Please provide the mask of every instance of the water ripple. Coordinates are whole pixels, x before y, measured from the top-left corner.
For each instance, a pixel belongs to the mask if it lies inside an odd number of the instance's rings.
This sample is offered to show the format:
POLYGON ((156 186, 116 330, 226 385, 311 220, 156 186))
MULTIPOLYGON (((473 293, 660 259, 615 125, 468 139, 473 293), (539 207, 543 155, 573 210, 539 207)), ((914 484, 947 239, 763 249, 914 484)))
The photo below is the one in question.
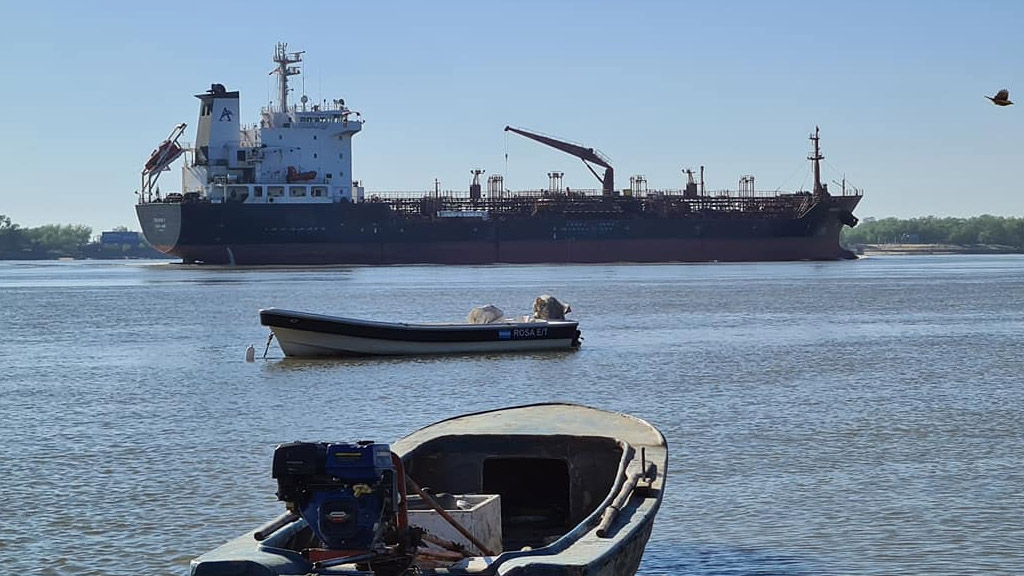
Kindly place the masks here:
POLYGON ((440 418, 514 403, 565 400, 629 412, 659 425, 671 446, 668 490, 640 571, 644 575, 1024 574, 1024 457, 1020 376, 1024 371, 1024 259, 1016 257, 937 257, 875 258, 855 262, 733 265, 433 267, 330 269, 211 270, 126 263, 0 264, 0 322, 7 330, 0 344, 0 498, 7 514, 0 524, 0 563, 9 574, 185 574, 191 558, 268 519, 281 509, 269 471, 273 445, 290 440, 391 440, 440 418), (245 364, 242 350, 253 343, 261 355, 266 334, 254 311, 272 306, 395 320, 460 319, 474 304, 493 303, 514 314, 526 312, 533 297, 546 291, 572 303, 586 340, 578 353, 325 361, 286 361, 273 345, 266 360, 245 364))

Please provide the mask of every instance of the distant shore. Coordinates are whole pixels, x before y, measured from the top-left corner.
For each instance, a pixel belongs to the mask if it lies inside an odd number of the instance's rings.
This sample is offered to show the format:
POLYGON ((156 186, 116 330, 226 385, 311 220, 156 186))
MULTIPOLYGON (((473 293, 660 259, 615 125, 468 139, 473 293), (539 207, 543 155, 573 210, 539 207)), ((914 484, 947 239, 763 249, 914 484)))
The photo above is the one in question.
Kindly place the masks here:
POLYGON ((105 247, 98 244, 90 244, 73 250, 56 250, 41 248, 32 250, 10 251, 0 251, 0 261, 93 260, 159 259, 173 259, 177 257, 167 255, 147 246, 121 247, 123 246, 105 247))
POLYGON ((868 255, 908 255, 963 254, 1019 254, 1024 253, 1020 247, 1001 245, 980 244, 970 245, 944 244, 866 244, 856 246, 854 249, 857 254, 868 255))

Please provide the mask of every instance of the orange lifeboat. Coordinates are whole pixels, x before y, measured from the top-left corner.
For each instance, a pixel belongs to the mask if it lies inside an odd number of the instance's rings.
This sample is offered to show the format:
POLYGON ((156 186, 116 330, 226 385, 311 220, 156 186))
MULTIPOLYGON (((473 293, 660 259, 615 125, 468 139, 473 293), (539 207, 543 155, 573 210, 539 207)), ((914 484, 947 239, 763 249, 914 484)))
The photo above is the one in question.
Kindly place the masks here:
POLYGON ((317 171, 312 171, 300 172, 293 166, 288 166, 287 171, 287 182, 289 183, 310 181, 316 177, 317 171))
POLYGON ((159 171, 164 169, 181 155, 183 151, 181 147, 175 142, 165 139, 151 155, 145 165, 144 171, 146 173, 159 171))

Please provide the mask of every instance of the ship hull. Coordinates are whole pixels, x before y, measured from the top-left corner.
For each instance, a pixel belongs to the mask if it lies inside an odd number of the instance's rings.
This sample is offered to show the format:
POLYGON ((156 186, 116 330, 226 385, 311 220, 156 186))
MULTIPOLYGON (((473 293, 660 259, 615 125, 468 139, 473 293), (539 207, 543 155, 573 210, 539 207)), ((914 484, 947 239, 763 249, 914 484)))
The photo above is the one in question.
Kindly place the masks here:
POLYGON ((182 262, 227 265, 329 265, 590 263, 725 262, 835 260, 856 258, 839 244, 839 234, 860 199, 859 195, 827 198, 799 218, 715 217, 694 216, 674 218, 610 218, 556 214, 526 218, 490 219, 469 218, 425 219, 396 217, 384 203, 345 203, 289 206, 197 203, 150 203, 137 205, 137 213, 147 240, 159 251, 182 258, 182 262))

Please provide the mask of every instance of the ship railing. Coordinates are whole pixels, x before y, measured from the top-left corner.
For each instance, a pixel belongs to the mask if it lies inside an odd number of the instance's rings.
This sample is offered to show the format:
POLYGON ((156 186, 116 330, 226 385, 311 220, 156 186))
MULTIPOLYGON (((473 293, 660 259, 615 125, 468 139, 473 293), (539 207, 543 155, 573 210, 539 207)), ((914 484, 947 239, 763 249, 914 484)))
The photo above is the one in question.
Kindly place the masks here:
POLYGON ((761 190, 757 191, 722 189, 717 190, 709 190, 705 192, 704 197, 717 198, 738 198, 742 199, 757 198, 773 198, 783 196, 787 196, 802 192, 803 191, 784 191, 779 189, 771 190, 761 190))
POLYGON ((361 121, 361 114, 345 106, 341 100, 325 101, 321 103, 302 105, 289 105, 284 114, 289 120, 280 119, 281 111, 277 106, 261 107, 261 118, 260 127, 267 127, 270 122, 282 121, 303 124, 326 122, 333 123, 346 123, 350 121, 361 121))
MULTIPOLYGON (((582 196, 601 196, 600 190, 584 190, 571 190, 568 194, 564 192, 555 192, 548 190, 534 190, 506 191, 498 192, 482 191, 481 198, 495 200, 511 198, 530 198, 534 199, 547 198, 560 198, 582 196)), ((372 196, 380 201, 393 200, 401 200, 429 198, 462 199, 469 199, 470 193, 465 190, 443 190, 437 191, 428 190, 424 191, 381 191, 373 192, 372 196)))
MULTIPOLYGON (((598 189, 576 189, 568 188, 564 191, 554 191, 546 189, 534 189, 496 192, 482 191, 481 200, 532 199, 538 200, 547 199, 602 198, 604 193, 598 189)), ((450 199, 454 200, 469 199, 469 192, 465 190, 422 190, 420 191, 376 191, 367 195, 367 199, 383 202, 397 200, 420 200, 426 198, 450 199)), ((723 199, 727 201, 733 200, 768 199, 791 196, 798 193, 777 190, 756 192, 728 190, 709 191, 692 199, 723 199)), ((618 196, 646 199, 671 198, 686 198, 685 191, 681 189, 672 189, 633 191, 626 189, 617 193, 618 196)), ((852 195, 851 191, 847 189, 847 195, 852 195)))
MULTIPOLYGON (((633 191, 626 189, 616 194, 617 196, 653 200, 664 198, 678 198, 711 202, 720 201, 725 203, 734 202, 740 203, 761 200, 810 197, 811 193, 804 191, 793 192, 771 191, 756 193, 725 190, 709 191, 702 195, 687 197, 685 191, 680 189, 633 191)), ((542 189, 494 192, 483 191, 478 201, 497 201, 517 199, 530 200, 568 200, 580 198, 600 199, 604 197, 601 190, 593 189, 569 189, 565 191, 554 191, 542 189)), ((446 190, 436 191, 426 190, 424 191, 377 191, 366 194, 367 201, 387 202, 392 201, 420 201, 426 199, 433 199, 457 201, 470 200, 470 192, 463 190, 446 190)))
MULTIPOLYGON (((292 104, 287 107, 287 112, 294 114, 296 113, 321 112, 347 112, 354 115, 356 113, 345 106, 340 99, 334 100, 323 100, 323 102, 302 104, 292 104)), ((275 105, 261 107, 261 113, 267 113, 272 114, 280 112, 280 108, 275 105)))
POLYGON ((726 196, 704 196, 687 198, 673 197, 665 197, 659 202, 650 202, 645 205, 645 210, 676 212, 681 211, 689 215, 714 214, 718 217, 735 217, 739 218, 755 215, 759 217, 769 216, 788 217, 796 217, 801 215, 814 203, 810 194, 781 194, 776 196, 750 197, 726 196))
POLYGON ((550 198, 564 198, 587 197, 602 196, 602 191, 597 189, 585 189, 568 187, 564 190, 536 189, 517 191, 513 192, 507 191, 493 194, 492 196, 498 198, 512 196, 537 199, 550 198))
POLYGON ((468 192, 454 191, 447 190, 438 192, 432 191, 375 191, 366 195, 367 200, 379 201, 406 200, 417 200, 428 197, 433 198, 457 198, 460 194, 468 197, 468 192))
MULTIPOLYGON (((486 204, 498 207, 517 204, 556 203, 578 200, 598 202, 603 199, 602 191, 594 189, 569 189, 565 192, 540 189, 496 192, 484 191, 478 199, 472 199, 467 190, 381 191, 366 194, 364 201, 416 205, 427 202, 443 205, 460 205, 475 206, 486 204)), ((770 191, 756 193, 725 190, 709 191, 702 195, 686 196, 684 190, 675 189, 642 191, 638 193, 627 189, 617 193, 618 197, 625 198, 632 197, 649 202, 686 202, 691 205, 715 210, 748 211, 752 210, 761 211, 778 209, 788 211, 812 201, 812 193, 805 191, 792 192, 770 191)))
MULTIPOLYGON (((795 193, 780 190, 744 191, 731 190, 727 189, 721 189, 719 190, 708 190, 702 195, 696 196, 696 198, 704 198, 743 199, 773 198, 783 196, 788 196, 795 193)), ((671 189, 632 191, 627 189, 623 190, 622 195, 640 198, 686 197, 686 191, 682 189, 671 189)))
MULTIPOLYGON (((465 195, 421 194, 411 196, 382 195, 370 194, 364 201, 386 203, 397 212, 405 214, 432 215, 445 211, 460 212, 473 212, 484 211, 494 214, 532 213, 541 209, 594 214, 608 212, 621 212, 620 208, 609 208, 600 195, 573 197, 542 196, 518 194, 499 197, 472 199, 465 195)), ((695 215, 712 213, 722 217, 742 217, 754 215, 796 216, 806 209, 805 202, 812 202, 810 195, 766 197, 756 198, 728 196, 687 198, 679 195, 646 199, 643 210, 653 213, 671 213, 695 215)))

